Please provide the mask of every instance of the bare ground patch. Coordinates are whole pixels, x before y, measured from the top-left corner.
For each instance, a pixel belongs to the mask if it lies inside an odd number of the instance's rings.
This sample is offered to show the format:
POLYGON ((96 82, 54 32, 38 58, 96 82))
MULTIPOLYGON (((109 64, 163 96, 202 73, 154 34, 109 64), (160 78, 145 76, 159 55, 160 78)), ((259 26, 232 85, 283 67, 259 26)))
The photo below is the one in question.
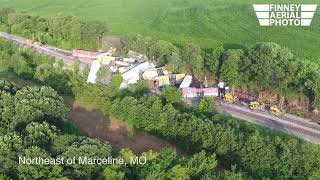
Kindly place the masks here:
POLYGON ((124 148, 128 148, 132 149, 136 153, 141 153, 150 150, 158 151, 164 148, 171 148, 176 150, 180 154, 183 152, 177 148, 177 147, 168 142, 153 135, 138 131, 132 127, 126 125, 122 122, 116 119, 107 117, 99 110, 92 107, 86 107, 83 105, 76 103, 74 103, 70 111, 70 117, 75 124, 85 132, 89 137, 96 138, 103 140, 109 141, 112 146, 118 149, 124 148))

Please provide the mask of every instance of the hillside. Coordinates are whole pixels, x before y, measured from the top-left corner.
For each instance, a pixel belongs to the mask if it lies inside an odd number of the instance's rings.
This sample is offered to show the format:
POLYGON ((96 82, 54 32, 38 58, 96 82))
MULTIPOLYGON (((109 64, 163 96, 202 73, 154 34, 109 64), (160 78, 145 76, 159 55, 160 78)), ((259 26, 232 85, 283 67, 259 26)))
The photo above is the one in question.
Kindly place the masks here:
MULTIPOLYGON (((276 27, 268 28, 259 26, 252 7, 252 3, 264 3, 267 1, 259 0, 231 0, 227 3, 222 0, 203 0, 199 1, 185 0, 168 0, 164 1, 152 0, 121 0, 117 1, 107 0, 93 0, 89 1, 83 0, 74 1, 70 0, 30 0, 26 1, 16 0, 0 0, 1 7, 14 7, 32 14, 39 15, 69 14, 81 17, 85 20, 98 20, 106 22, 110 34, 120 35, 130 32, 140 33, 146 35, 174 42, 177 44, 184 44, 191 41, 199 44, 204 48, 212 48, 222 44, 226 47, 232 47, 251 46, 257 42, 266 41, 271 41, 276 42, 283 46, 289 47, 301 57, 314 60, 318 60, 320 56, 320 52, 317 47, 320 43, 320 25, 320 18, 319 7, 316 13, 311 27, 300 28, 298 27, 276 27)), ((301 1, 293 0, 273 0, 267 2, 286 3, 301 3, 301 1)), ((319 1, 309 0, 302 3, 316 3, 319 1)))

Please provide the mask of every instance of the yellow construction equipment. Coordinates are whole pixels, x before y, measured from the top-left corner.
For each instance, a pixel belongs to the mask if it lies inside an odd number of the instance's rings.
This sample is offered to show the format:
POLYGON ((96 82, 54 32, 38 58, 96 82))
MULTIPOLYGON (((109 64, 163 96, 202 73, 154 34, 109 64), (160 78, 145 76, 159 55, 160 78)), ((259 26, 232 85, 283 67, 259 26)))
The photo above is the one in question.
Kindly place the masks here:
POLYGON ((250 109, 255 110, 262 110, 264 106, 264 104, 262 103, 260 103, 261 93, 259 93, 259 96, 257 101, 254 101, 250 102, 249 107, 250 109))
POLYGON ((250 102, 250 106, 249 104, 250 109, 255 110, 261 110, 262 108, 262 106, 259 102, 255 101, 254 102, 250 102))
POLYGON ((280 116, 285 114, 285 110, 283 109, 284 97, 282 97, 280 101, 278 106, 276 105, 271 106, 270 108, 270 112, 274 115, 280 116))
POLYGON ((227 92, 224 97, 224 101, 227 102, 232 103, 236 101, 236 97, 232 94, 233 93, 227 92))

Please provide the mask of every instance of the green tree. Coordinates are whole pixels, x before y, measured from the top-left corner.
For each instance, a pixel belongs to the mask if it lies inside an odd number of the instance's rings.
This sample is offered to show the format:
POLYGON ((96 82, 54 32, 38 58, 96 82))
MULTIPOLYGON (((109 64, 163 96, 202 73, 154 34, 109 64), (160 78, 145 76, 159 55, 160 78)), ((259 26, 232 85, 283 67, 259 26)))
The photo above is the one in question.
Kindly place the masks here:
POLYGON ((192 177, 196 178, 200 178, 201 177, 205 174, 210 173, 215 169, 218 163, 216 159, 215 154, 209 155, 204 151, 202 151, 198 153, 193 155, 188 161, 187 166, 190 173, 192 177))
POLYGON ((258 86, 259 90, 264 90, 268 89, 271 90, 283 88, 287 88, 288 84, 290 84, 291 80, 294 76, 293 74, 295 70, 292 65, 294 58, 293 54, 286 48, 284 48, 275 43, 257 43, 253 48, 249 49, 245 58, 241 65, 241 71, 245 73, 243 73, 243 78, 248 79, 252 82, 258 86))
POLYGON ((32 78, 33 76, 33 71, 29 64, 24 57, 18 54, 14 54, 11 59, 11 66, 16 74, 21 77, 28 79, 32 78))
POLYGON ((169 62, 165 64, 166 68, 174 73, 186 73, 186 63, 183 61, 182 60, 179 54, 175 52, 170 56, 169 55, 168 61, 169 62))
MULTIPOLYGON (((33 163, 31 164, 19 164, 17 168, 19 175, 18 173, 19 178, 24 179, 42 179, 46 178, 51 179, 55 179, 61 177, 62 177, 62 172, 63 168, 59 165, 56 164, 52 165, 40 164, 33 163)), ((39 157, 43 159, 47 158, 51 158, 49 154, 45 151, 35 146, 30 148, 25 149, 22 158, 24 157, 29 158, 34 158, 39 157)))
POLYGON ((34 79, 41 81, 39 82, 44 82, 48 80, 49 80, 50 76, 53 74, 52 69, 53 69, 52 65, 47 64, 44 64, 37 66, 36 71, 34 75, 34 79))
POLYGON ((98 72, 97 74, 97 78, 95 79, 99 82, 103 82, 106 78, 107 74, 108 73, 106 68, 105 67, 101 67, 98 72))
POLYGON ((190 179, 189 173, 187 168, 181 166, 181 165, 177 165, 175 166, 171 169, 169 171, 167 175, 167 178, 171 180, 178 180, 176 179, 182 180, 186 180, 190 179))
POLYGON ((147 55, 151 58, 150 53, 150 47, 152 47, 154 43, 153 39, 149 37, 144 37, 140 34, 128 33, 121 38, 122 43, 124 47, 123 46, 124 53, 128 53, 129 50, 134 51, 147 55))
POLYGON ((168 63, 170 57, 171 55, 172 57, 173 53, 178 53, 178 49, 171 43, 162 40, 158 41, 150 47, 150 55, 152 60, 154 58, 159 66, 162 66, 168 63))
POLYGON ((116 75, 112 76, 111 80, 107 86, 104 90, 104 95, 105 95, 110 98, 114 98, 120 95, 120 86, 123 80, 122 76, 120 75, 116 75))
POLYGON ((202 53, 200 48, 201 47, 197 45, 192 43, 188 43, 184 48, 182 52, 182 60, 189 66, 189 70, 193 72, 198 75, 200 75, 204 65, 204 60, 201 54, 202 53))
POLYGON ((26 143, 30 146, 37 146, 41 148, 49 150, 54 140, 57 136, 57 130, 55 126, 50 126, 47 122, 37 123, 36 122, 32 122, 26 126, 25 138, 26 143))
POLYGON ((76 61, 72 64, 72 69, 73 73, 78 74, 80 71, 80 61, 78 60, 76 61))
POLYGON ((198 110, 203 113, 210 113, 214 112, 215 108, 214 98, 210 97, 206 97, 202 99, 201 100, 201 101, 198 107, 198 110))
POLYGON ((134 96, 141 96, 148 93, 149 91, 148 81, 143 80, 139 80, 136 84, 131 85, 128 87, 128 91, 134 96))
POLYGON ((167 102, 172 104, 175 103, 176 103, 181 101, 182 95, 180 91, 176 88, 173 86, 168 86, 164 88, 163 89, 163 94, 167 102))
POLYGON ((87 164, 81 164, 78 158, 80 157, 85 158, 85 157, 94 159, 96 158, 107 157, 111 156, 111 146, 106 142, 104 143, 98 140, 88 138, 84 140, 79 142, 74 142, 62 155, 65 159, 70 158, 76 157, 76 163, 71 165, 65 165, 66 168, 70 170, 71 175, 70 173, 69 175, 75 178, 93 178, 93 175, 97 174, 97 173, 103 171, 102 166, 98 166, 87 164))
POLYGON ((2 80, 0 80, 0 91, 2 91, 10 94, 13 95, 17 92, 18 88, 17 88, 16 84, 13 83, 13 82, 2 80))
POLYGON ((67 108, 65 107, 64 100, 58 95, 56 91, 49 87, 42 86, 44 87, 25 87, 18 91, 14 97, 15 103, 15 113, 13 117, 14 119, 14 124, 16 125, 19 123, 28 123, 34 121, 43 121, 44 119, 48 121, 52 121, 56 119, 62 120, 66 120, 67 116, 67 108))
POLYGON ((223 47, 222 46, 218 46, 220 47, 215 48, 212 53, 210 57, 210 58, 207 59, 206 64, 211 73, 212 73, 217 77, 219 77, 219 74, 222 61, 221 59, 224 51, 225 51, 223 47))
POLYGON ((125 173, 121 171, 120 166, 118 165, 111 165, 107 167, 106 167, 103 173, 106 180, 112 179, 113 180, 124 180, 125 178, 125 173))
POLYGON ((22 153, 23 149, 23 142, 20 136, 14 133, 8 133, 8 134, 0 136, 0 165, 1 163, 0 170, 0 174, 5 174, 9 176, 14 178, 18 178, 17 168, 18 164, 18 158, 21 153, 22 153))
POLYGON ((12 131, 11 124, 13 120, 12 117, 15 111, 14 106, 14 99, 10 94, 3 91, 0 91, 0 132, 4 134, 8 132, 12 131))
POLYGON ((236 50, 228 50, 225 54, 224 60, 222 65, 221 67, 220 78, 230 84, 234 87, 237 87, 241 85, 240 66, 241 59, 243 55, 243 51, 240 49, 236 50))

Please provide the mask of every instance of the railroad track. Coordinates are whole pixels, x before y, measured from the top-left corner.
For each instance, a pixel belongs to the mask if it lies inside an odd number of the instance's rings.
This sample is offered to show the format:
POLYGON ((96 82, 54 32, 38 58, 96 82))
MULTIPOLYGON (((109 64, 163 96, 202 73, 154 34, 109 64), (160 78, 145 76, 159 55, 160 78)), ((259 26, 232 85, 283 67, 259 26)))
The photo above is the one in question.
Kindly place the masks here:
POLYGON ((251 122, 262 125, 266 127, 274 129, 289 134, 293 135, 314 143, 320 144, 320 126, 309 122, 304 122, 300 120, 290 118, 285 116, 277 117, 264 112, 252 111, 250 109, 229 104, 225 103, 221 103, 218 106, 218 110, 221 112, 226 112, 231 115, 238 118, 244 119, 251 122))
POLYGON ((4 38, 5 40, 10 41, 22 47, 26 47, 30 48, 39 53, 47 55, 56 59, 57 60, 61 60, 67 65, 71 65, 78 60, 80 61, 80 68, 82 69, 88 65, 92 64, 91 63, 91 62, 75 58, 74 57, 69 55, 72 52, 60 49, 50 46, 45 45, 37 46, 32 44, 28 44, 27 39, 17 36, 14 36, 14 35, 2 32, 0 32, 0 37, 4 38))

